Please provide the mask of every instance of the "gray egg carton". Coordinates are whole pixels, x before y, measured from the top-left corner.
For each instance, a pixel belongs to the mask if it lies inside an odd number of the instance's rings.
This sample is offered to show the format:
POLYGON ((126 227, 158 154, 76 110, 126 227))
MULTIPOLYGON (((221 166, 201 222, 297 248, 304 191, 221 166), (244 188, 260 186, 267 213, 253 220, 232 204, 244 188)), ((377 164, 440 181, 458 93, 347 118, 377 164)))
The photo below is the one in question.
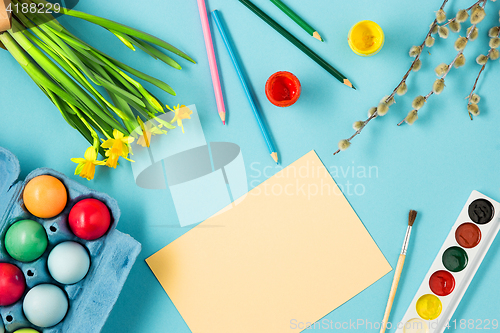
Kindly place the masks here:
POLYGON ((51 169, 43 168, 32 171, 23 182, 16 182, 20 172, 19 162, 13 154, 0 146, 0 261, 14 264, 22 270, 26 280, 27 288, 22 298, 13 305, 0 307, 0 314, 7 333, 22 328, 33 328, 43 333, 95 333, 100 332, 119 295, 127 277, 141 249, 141 245, 131 237, 116 230, 115 228, 120 216, 120 212, 117 202, 107 195, 92 190, 71 180, 64 175, 51 169), (31 324, 24 315, 22 305, 26 293, 33 287, 43 283, 49 283, 59 286, 66 292, 69 302, 69 309, 63 321, 52 327, 42 329, 31 324), (29 213, 23 205, 22 192, 26 183, 33 178, 40 175, 51 175, 62 181, 68 192, 68 202, 63 212, 54 218, 48 219, 40 219, 29 213), (83 280, 73 285, 64 285, 57 282, 50 276, 47 267, 47 256, 55 245, 68 240, 79 242, 88 250, 91 260, 89 272, 83 280), (45 228, 49 242, 48 247, 41 258, 33 262, 23 263, 12 259, 5 250, 4 241, 5 234, 10 225, 22 219, 29 219, 40 222, 45 228), (73 235, 69 228, 67 220, 70 211, 74 204, 85 198, 97 198, 109 207, 112 217, 112 224, 106 235, 94 241, 83 240, 73 235))

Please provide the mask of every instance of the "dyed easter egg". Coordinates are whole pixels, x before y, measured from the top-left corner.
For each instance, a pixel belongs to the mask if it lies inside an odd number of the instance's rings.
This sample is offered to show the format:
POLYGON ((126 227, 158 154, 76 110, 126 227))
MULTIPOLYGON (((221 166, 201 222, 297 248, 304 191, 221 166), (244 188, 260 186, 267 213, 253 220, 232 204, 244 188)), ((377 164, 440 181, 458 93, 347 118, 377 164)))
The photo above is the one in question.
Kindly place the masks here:
POLYGON ((44 228, 40 223, 30 220, 21 220, 10 226, 5 236, 5 247, 9 255, 16 260, 23 262, 28 262, 33 261, 41 257, 47 248, 48 242, 47 235, 44 228))
POLYGON ((31 328, 25 328, 17 330, 13 333, 39 333, 39 332, 31 328))
POLYGON ((0 263, 0 306, 5 306, 10 305, 18 301, 22 296, 24 292, 26 287, 25 280, 24 276, 22 272, 17 266, 7 263, 0 263))
POLYGON ((68 241, 59 244, 50 252, 47 263, 49 272, 56 281, 63 284, 73 284, 78 282, 86 276, 90 266, 90 261, 89 254, 83 246, 76 242, 68 241))
POLYGON ((111 223, 111 216, 108 207, 102 202, 96 199, 91 198, 82 200, 75 204, 73 208, 71 209, 68 220, 70 228, 77 237, 87 240, 94 240, 99 238, 105 234, 109 228, 111 223))
POLYGON ((61 213, 64 209, 67 203, 67 192, 63 183, 58 179, 52 176, 47 175, 43 175, 34 178, 28 182, 23 191, 23 199, 26 209, 35 216, 42 218, 51 218, 61 213))
POLYGON ((29 322, 36 326, 44 328, 51 327, 62 321, 66 314, 68 309, 68 300, 66 294, 57 286, 50 284, 42 284, 36 286, 29 291, 26 295, 23 302, 23 307, 24 313, 29 322))

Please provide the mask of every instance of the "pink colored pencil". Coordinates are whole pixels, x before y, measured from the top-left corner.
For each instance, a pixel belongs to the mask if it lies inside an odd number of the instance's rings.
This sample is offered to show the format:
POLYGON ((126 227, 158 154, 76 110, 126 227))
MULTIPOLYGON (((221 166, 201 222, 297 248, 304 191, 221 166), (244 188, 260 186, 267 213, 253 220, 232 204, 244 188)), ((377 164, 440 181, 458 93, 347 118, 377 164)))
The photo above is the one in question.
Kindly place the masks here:
POLYGON ((217 64, 210 29, 206 8, 205 1, 203 0, 197 0, 199 9, 201 22, 205 41, 211 74, 219 116, 225 126, 225 122, 226 114, 222 92, 218 71, 217 64))

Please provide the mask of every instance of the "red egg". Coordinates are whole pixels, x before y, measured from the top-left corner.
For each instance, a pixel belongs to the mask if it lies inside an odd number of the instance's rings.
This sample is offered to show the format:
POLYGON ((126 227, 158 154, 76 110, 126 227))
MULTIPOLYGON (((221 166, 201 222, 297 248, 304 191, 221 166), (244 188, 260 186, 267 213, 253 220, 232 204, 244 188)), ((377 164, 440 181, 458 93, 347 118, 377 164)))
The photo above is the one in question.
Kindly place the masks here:
POLYGON ((17 266, 7 263, 0 263, 0 306, 7 306, 12 304, 18 301, 22 296, 25 290, 26 285, 24 276, 21 270, 17 266))
POLYGON ((70 228, 75 235, 80 238, 86 240, 94 240, 103 236, 109 229, 111 221, 110 213, 108 207, 102 202, 96 199, 83 199, 76 204, 75 204, 71 210, 68 219, 70 228))

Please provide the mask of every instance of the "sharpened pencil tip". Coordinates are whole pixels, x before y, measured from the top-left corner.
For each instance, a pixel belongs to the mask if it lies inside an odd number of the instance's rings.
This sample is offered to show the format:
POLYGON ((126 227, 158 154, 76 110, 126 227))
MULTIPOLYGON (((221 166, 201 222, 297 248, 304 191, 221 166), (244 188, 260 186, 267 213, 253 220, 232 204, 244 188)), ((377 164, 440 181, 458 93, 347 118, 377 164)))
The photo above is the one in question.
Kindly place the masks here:
POLYGON ((322 42, 323 42, 323 39, 322 38, 316 30, 313 34, 313 37, 318 40, 322 42))
POLYGON ((273 152, 272 154, 271 152, 271 156, 276 163, 278 164, 278 156, 277 152, 273 152))
POLYGON ((223 123, 224 126, 226 122, 226 113, 224 112, 220 112, 219 115, 223 123))
POLYGON ((343 82, 344 84, 356 90, 356 89, 348 79, 344 79, 343 82))

